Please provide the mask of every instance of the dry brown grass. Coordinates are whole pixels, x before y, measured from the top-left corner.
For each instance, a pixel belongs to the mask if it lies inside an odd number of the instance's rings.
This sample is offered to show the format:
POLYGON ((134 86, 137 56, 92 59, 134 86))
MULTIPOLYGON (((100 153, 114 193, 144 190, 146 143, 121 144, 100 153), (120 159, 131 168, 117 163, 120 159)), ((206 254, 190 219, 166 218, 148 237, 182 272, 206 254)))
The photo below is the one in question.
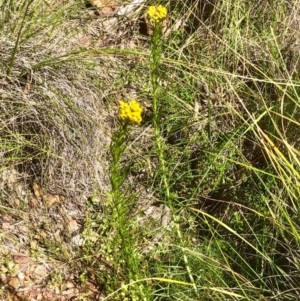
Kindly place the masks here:
MULTIPOLYGON (((171 217, 164 226, 161 220, 163 216, 161 202, 163 195, 158 168, 159 161, 154 144, 151 103, 148 38, 139 36, 141 25, 137 15, 127 18, 96 11, 84 1, 39 1, 11 0, 0 6, 0 240, 0 300, 102 300, 104 290, 99 283, 109 286, 114 263, 111 238, 118 230, 108 211, 110 139, 115 127, 116 104, 119 99, 138 98, 146 110, 144 127, 133 130, 124 161, 128 159, 131 171, 125 186, 132 195, 132 210, 129 217, 136 225, 134 236, 137 248, 156 274, 185 281, 178 250, 191 248, 192 270, 197 274, 200 269, 199 283, 214 287, 224 286, 230 292, 236 292, 236 287, 244 287, 257 295, 260 274, 254 282, 242 270, 233 275, 231 264, 224 263, 223 238, 230 237, 234 247, 237 240, 224 234, 220 226, 224 221, 234 225, 235 218, 241 218, 236 222, 246 225, 245 238, 251 235, 254 242, 259 239, 245 208, 254 206, 253 212, 258 212, 266 204, 261 200, 270 198, 250 177, 262 176, 259 169, 271 168, 263 152, 260 138, 253 133, 248 135, 253 126, 250 116, 259 116, 264 111, 271 122, 264 124, 266 133, 276 127, 269 126, 275 119, 268 108, 282 102, 276 116, 288 116, 282 124, 293 123, 287 132, 287 138, 299 142, 297 136, 298 123, 291 121, 300 114, 284 110, 283 103, 297 99, 299 59, 299 2, 274 1, 257 1, 248 6, 245 1, 220 1, 169 1, 172 15, 166 22, 164 55, 161 81, 162 137, 170 170, 169 184, 187 245, 178 246, 174 238, 171 217), (223 221, 219 225, 191 215, 187 208, 192 205, 198 207, 223 221), (233 289, 225 284, 224 270, 236 280, 233 289), (97 195, 97 201, 92 205, 89 198, 97 195), (198 260, 204 253, 208 260, 198 260), (293 87, 287 93, 286 87, 293 87)), ((297 250, 290 247, 289 261, 295 260, 292 272, 297 274, 297 250)), ((271 175, 270 183, 271 191, 278 191, 271 175)), ((121 285, 123 275, 122 270, 114 285, 121 285)), ((257 259, 257 254, 246 251, 243 255, 257 259)), ((247 268, 253 269, 241 256, 240 261, 247 268)), ((178 296, 186 296, 185 292, 178 289, 178 296)), ((156 285, 157 289, 164 294, 162 286, 156 285)), ((274 279, 271 273, 265 277, 274 279)), ((287 281, 284 287, 290 289, 287 281)))
MULTIPOLYGON (((46 2, 34 1, 27 7, 24 2, 11 1, 2 7, 1 16, 0 92, 1 96, 0 113, 1 134, 0 139, 1 188, 2 192, 0 213, 3 245, 0 258, 3 291, 2 300, 24 298, 29 301, 39 297, 45 300, 69 300, 73 297, 80 298, 92 298, 99 294, 90 281, 86 282, 86 286, 66 287, 67 280, 74 284, 79 275, 75 271, 77 264, 73 261, 83 238, 78 234, 83 230, 87 198, 94 194, 99 194, 105 197, 108 187, 107 169, 109 161, 108 154, 115 102, 128 92, 121 90, 116 91, 116 83, 122 71, 127 69, 127 65, 132 62, 123 55, 107 55, 106 49, 99 49, 100 45, 109 48, 115 47, 126 34, 127 26, 123 21, 110 17, 98 15, 80 1, 74 1, 51 5, 46 2), (37 195, 32 188, 33 183, 37 183, 41 189, 41 195, 37 195), (22 255, 27 260, 18 264, 13 256, 22 255), (38 275, 37 266, 44 266, 42 275, 38 275), (63 292, 72 288, 73 292, 63 296, 63 292), (56 279, 62 279, 61 283, 56 279)), ((123 39, 123 49, 132 44, 133 38, 123 39)))

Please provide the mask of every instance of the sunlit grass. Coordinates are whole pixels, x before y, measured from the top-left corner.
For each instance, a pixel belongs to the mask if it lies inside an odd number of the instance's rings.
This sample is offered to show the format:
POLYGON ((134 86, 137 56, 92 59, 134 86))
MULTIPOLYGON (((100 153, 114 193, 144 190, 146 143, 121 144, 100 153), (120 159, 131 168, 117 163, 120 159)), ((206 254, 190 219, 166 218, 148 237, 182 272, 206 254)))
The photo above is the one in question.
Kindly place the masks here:
MULTIPOLYGON (((113 31, 106 32, 102 21, 115 16, 103 17, 83 1, 64 2, 58 5, 49 2, 12 0, 2 4, 0 10, 1 70, 0 149, 1 170, 2 190, 0 212, 26 223, 31 232, 30 239, 23 244, 37 256, 47 256, 67 268, 79 284, 88 287, 91 282, 106 300, 299 300, 299 194, 300 189, 299 128, 299 56, 296 15, 300 7, 300 1, 289 4, 282 0, 272 1, 165 1, 161 3, 150 1, 147 5, 163 5, 168 10, 152 11, 152 21, 135 15, 132 19, 115 21, 113 31), (36 180, 47 191, 64 197, 65 201, 56 208, 47 208, 41 199, 38 208, 30 208, 31 183, 36 180), (71 234, 57 229, 71 212, 80 226, 76 244, 71 234), (122 112, 118 112, 119 101, 134 100, 139 104, 138 117, 125 105, 122 112), (8 173, 15 173, 27 193, 18 192, 8 173), (141 20, 148 26, 148 36, 143 36, 137 31, 141 20), (137 126, 121 127, 124 120, 138 122, 137 126), (16 203, 11 202, 16 196, 21 200, 16 203), (33 249, 32 241, 39 241, 33 249)), ((58 269, 49 281, 61 284, 65 274, 58 269)))

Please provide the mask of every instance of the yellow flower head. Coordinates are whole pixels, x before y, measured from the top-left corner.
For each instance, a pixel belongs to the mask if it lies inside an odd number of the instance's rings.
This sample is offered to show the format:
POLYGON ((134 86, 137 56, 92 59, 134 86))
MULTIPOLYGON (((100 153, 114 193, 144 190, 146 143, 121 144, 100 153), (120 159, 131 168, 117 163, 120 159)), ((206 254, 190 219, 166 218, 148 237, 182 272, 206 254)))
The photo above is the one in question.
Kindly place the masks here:
POLYGON ((125 102, 121 100, 119 103, 119 117, 121 120, 128 121, 132 123, 137 123, 137 124, 141 123, 142 119, 142 114, 143 110, 140 104, 135 100, 130 100, 129 102, 125 102))
POLYGON ((156 23, 157 22, 159 22, 166 18, 167 14, 167 8, 161 5, 157 5, 159 6, 150 6, 148 9, 147 14, 150 20, 156 23))

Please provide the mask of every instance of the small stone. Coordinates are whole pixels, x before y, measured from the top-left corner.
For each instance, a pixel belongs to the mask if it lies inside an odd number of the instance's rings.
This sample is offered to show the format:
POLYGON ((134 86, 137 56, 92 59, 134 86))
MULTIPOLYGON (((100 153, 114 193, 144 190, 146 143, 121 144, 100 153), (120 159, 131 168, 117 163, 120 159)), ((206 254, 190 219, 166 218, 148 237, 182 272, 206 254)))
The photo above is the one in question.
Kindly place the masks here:
POLYGON ((7 275, 5 274, 0 274, 0 279, 2 283, 6 283, 7 279, 7 275))
POLYGON ((68 225, 68 229, 70 233, 72 233, 78 230, 79 228, 77 221, 72 219, 72 220, 69 221, 68 225))
POLYGON ((29 262, 30 260, 31 259, 27 256, 18 255, 14 255, 13 258, 14 263, 20 264, 24 264, 29 262))
POLYGON ((60 203, 60 199, 58 195, 48 195, 46 199, 45 200, 46 206, 49 208, 56 205, 60 203))
POLYGON ((14 277, 12 278, 11 278, 8 284, 10 284, 8 285, 15 289, 17 289, 20 285, 19 279, 15 277, 14 277))
POLYGON ((25 278, 25 274, 22 272, 21 271, 18 275, 18 279, 21 280, 23 280, 25 278))
POLYGON ((11 224, 7 222, 3 222, 2 225, 2 229, 4 230, 8 230, 9 229, 11 224))
POLYGON ((66 284, 66 288, 74 288, 74 286, 75 286, 73 282, 69 281, 67 281, 66 284))
POLYGON ((43 297, 42 293, 39 293, 36 298, 37 301, 38 299, 38 301, 43 299, 43 297))
POLYGON ((114 12, 114 8, 112 7, 103 7, 105 8, 101 9, 99 13, 103 14, 104 15, 109 15, 113 13, 114 12))

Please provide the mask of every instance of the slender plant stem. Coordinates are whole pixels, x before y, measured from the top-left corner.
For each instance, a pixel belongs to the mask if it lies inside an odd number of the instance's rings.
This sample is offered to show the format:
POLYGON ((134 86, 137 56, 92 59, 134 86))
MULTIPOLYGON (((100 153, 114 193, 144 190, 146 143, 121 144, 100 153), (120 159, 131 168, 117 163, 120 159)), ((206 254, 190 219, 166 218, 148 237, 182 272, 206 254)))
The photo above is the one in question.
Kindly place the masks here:
MULTIPOLYGON (((182 246, 183 242, 183 239, 179 224, 179 222, 173 207, 171 194, 169 182, 169 172, 167 166, 166 166, 164 142, 162 138, 159 120, 160 116, 159 111, 159 103, 160 97, 159 93, 160 67, 160 63, 162 52, 162 44, 161 40, 162 34, 162 25, 160 22, 155 24, 153 34, 151 38, 151 78, 153 101, 153 122, 155 134, 156 147, 157 147, 159 159, 159 164, 163 186, 164 196, 164 209, 165 213, 168 207, 171 211, 173 220, 175 224, 175 228, 179 242, 182 246)), ((194 291, 197 292, 197 287, 193 276, 191 270, 186 254, 183 251, 183 258, 188 275, 191 282, 193 286, 194 291)))
POLYGON ((32 4, 33 0, 29 0, 31 1, 28 1, 20 26, 17 36, 17 39, 14 46, 13 51, 10 57, 9 65, 7 71, 7 75, 10 76, 12 71, 12 67, 14 63, 16 55, 17 54, 20 42, 20 40, 24 25, 26 17, 28 13, 30 5, 32 4))
MULTIPOLYGON (((112 137, 111 150, 112 158, 110 174, 112 205, 112 219, 117 223, 117 236, 115 239, 119 245, 115 258, 119 258, 119 260, 115 262, 115 269, 117 273, 121 266, 125 273, 128 283, 134 282, 140 278, 140 268, 141 262, 135 251, 135 242, 131 234, 132 226, 128 221, 132 203, 131 201, 133 197, 128 195, 122 189, 124 182, 128 175, 128 170, 121 165, 121 160, 128 144, 129 124, 125 122, 120 125, 120 127, 112 137)), ((141 285, 136 288, 144 301, 148 300, 141 285)))

